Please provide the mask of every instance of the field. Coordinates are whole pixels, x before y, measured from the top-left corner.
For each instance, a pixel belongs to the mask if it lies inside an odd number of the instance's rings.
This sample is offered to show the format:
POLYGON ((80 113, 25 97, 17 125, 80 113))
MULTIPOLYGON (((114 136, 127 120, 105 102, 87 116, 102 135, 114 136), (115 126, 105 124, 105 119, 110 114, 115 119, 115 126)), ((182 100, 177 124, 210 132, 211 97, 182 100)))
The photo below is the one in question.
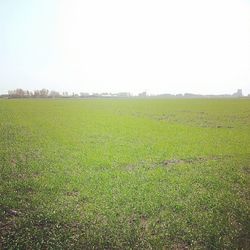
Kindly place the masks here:
POLYGON ((88 100, 58 99, 16 100, 0 100, 0 249, 238 249, 249 249, 250 219, 249 196, 250 181, 249 177, 250 163, 250 99, 181 99, 177 100, 151 99, 98 99, 88 100))

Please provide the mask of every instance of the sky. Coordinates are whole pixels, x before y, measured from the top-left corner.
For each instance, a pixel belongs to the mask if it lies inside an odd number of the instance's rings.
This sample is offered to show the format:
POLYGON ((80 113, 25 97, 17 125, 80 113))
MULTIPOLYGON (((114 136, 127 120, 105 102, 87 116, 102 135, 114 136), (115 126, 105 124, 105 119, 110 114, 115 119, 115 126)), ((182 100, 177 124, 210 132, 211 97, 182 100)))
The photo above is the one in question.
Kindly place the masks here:
POLYGON ((32 90, 44 88, 52 90, 74 92, 130 92, 135 94, 144 91, 151 94, 168 93, 176 94, 181 93, 213 94, 232 93, 239 88, 243 89, 243 94, 250 94, 250 0, 104 0, 0 0, 0 93, 5 93, 9 90, 19 88, 32 90))

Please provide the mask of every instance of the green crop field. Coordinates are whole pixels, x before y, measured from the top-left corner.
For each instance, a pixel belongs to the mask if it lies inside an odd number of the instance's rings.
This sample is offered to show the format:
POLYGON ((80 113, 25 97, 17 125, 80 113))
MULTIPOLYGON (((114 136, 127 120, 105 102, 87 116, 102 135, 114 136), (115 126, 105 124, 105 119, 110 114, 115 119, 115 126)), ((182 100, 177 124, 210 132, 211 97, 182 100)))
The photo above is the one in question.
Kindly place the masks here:
POLYGON ((0 100, 0 249, 249 249, 250 220, 249 195, 250 181, 249 177, 250 163, 250 99, 95 99, 91 100, 63 99, 46 99, 8 100, 0 100))

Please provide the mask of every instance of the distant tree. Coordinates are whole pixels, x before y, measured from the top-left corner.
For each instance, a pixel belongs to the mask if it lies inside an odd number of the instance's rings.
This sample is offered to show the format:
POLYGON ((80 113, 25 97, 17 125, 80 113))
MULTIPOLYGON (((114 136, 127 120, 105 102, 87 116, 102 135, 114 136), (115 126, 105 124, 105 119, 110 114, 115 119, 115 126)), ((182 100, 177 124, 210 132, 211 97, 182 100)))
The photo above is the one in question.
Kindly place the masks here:
POLYGON ((28 92, 22 89, 18 88, 19 89, 13 90, 8 91, 8 96, 11 98, 22 98, 28 96, 26 95, 27 93, 28 92))
POLYGON ((50 90, 49 96, 53 98, 60 97, 61 96, 59 92, 52 90, 51 92, 50 90))
POLYGON ((38 97, 45 98, 49 96, 49 90, 44 88, 44 89, 39 90, 35 90, 33 95, 34 97, 38 97))
POLYGON ((79 97, 79 95, 78 94, 73 92, 71 96, 72 97, 79 97))
POLYGON ((33 95, 35 97, 39 97, 40 93, 40 91, 38 90, 34 90, 33 95))
POLYGON ((40 90, 40 97, 48 97, 49 93, 49 90, 45 89, 41 89, 43 90, 40 90))
MULTIPOLYGON (((44 88, 40 90, 28 91, 30 90, 24 90, 19 88, 14 90, 9 90, 7 96, 10 98, 27 98, 31 97, 40 98, 46 98, 53 97, 51 98, 65 97, 69 97, 69 96, 68 92, 63 92, 63 95, 60 94, 60 92, 54 90, 50 91, 49 90, 44 88)), ((79 95, 74 93, 73 92, 72 97, 79 97, 79 95)))
POLYGON ((27 90, 26 93, 26 97, 30 97, 30 91, 27 90))

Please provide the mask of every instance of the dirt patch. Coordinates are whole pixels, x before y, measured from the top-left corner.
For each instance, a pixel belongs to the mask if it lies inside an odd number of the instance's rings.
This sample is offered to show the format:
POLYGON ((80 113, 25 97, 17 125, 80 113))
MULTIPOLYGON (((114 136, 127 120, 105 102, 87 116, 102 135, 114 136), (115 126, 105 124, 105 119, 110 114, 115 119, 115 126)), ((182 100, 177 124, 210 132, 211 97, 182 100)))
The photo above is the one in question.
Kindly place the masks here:
POLYGON ((185 163, 185 160, 177 159, 171 159, 169 160, 165 160, 163 163, 164 165, 169 166, 178 164, 185 163))
POLYGON ((187 244, 183 243, 177 243, 173 245, 172 249, 175 250, 185 250, 189 249, 189 246, 187 244))
POLYGON ((231 126, 227 126, 217 125, 216 128, 230 128, 230 129, 235 127, 231 126))
POLYGON ((7 206, 0 205, 0 209, 1 209, 3 214, 7 217, 10 217, 17 216, 21 215, 21 212, 17 210, 6 207, 7 206))
POLYGON ((214 160, 221 160, 225 158, 229 158, 232 156, 213 156, 209 157, 199 157, 195 158, 181 159, 173 159, 165 160, 162 164, 166 166, 170 166, 174 165, 187 163, 189 164, 196 163, 200 163, 209 161, 214 160))
POLYGON ((74 191, 69 191, 65 193, 67 196, 79 196, 80 192, 76 190, 72 190, 74 191))
POLYGON ((148 231, 149 227, 149 225, 148 220, 146 216, 142 215, 140 219, 140 224, 141 228, 145 231, 148 231))
POLYGON ((250 167, 248 166, 244 166, 243 168, 242 166, 242 171, 246 173, 246 174, 250 174, 250 167))
POLYGON ((133 171, 136 167, 134 165, 130 164, 128 165, 124 168, 128 171, 133 171))
POLYGON ((184 164, 190 164, 201 163, 211 161, 217 161, 225 159, 229 159, 233 157, 230 155, 225 155, 223 156, 214 156, 204 157, 206 156, 200 157, 179 159, 177 158, 168 159, 160 162, 156 162, 152 163, 149 165, 148 164, 146 161, 143 161, 137 164, 133 165, 134 164, 129 164, 122 167, 123 170, 131 172, 144 166, 147 168, 147 167, 152 168, 163 167, 170 167, 175 165, 184 164))
POLYGON ((16 222, 19 216, 23 215, 22 214, 20 211, 13 209, 0 205, 0 213, 1 211, 0 220, 0 249, 3 249, 3 243, 2 241, 4 237, 8 232, 13 231, 15 230, 16 226, 16 222))
POLYGON ((189 163, 202 162, 209 160, 205 158, 203 158, 199 157, 201 158, 187 159, 174 159, 166 160, 162 163, 166 166, 170 166, 184 163, 188 163, 191 164, 189 163))

